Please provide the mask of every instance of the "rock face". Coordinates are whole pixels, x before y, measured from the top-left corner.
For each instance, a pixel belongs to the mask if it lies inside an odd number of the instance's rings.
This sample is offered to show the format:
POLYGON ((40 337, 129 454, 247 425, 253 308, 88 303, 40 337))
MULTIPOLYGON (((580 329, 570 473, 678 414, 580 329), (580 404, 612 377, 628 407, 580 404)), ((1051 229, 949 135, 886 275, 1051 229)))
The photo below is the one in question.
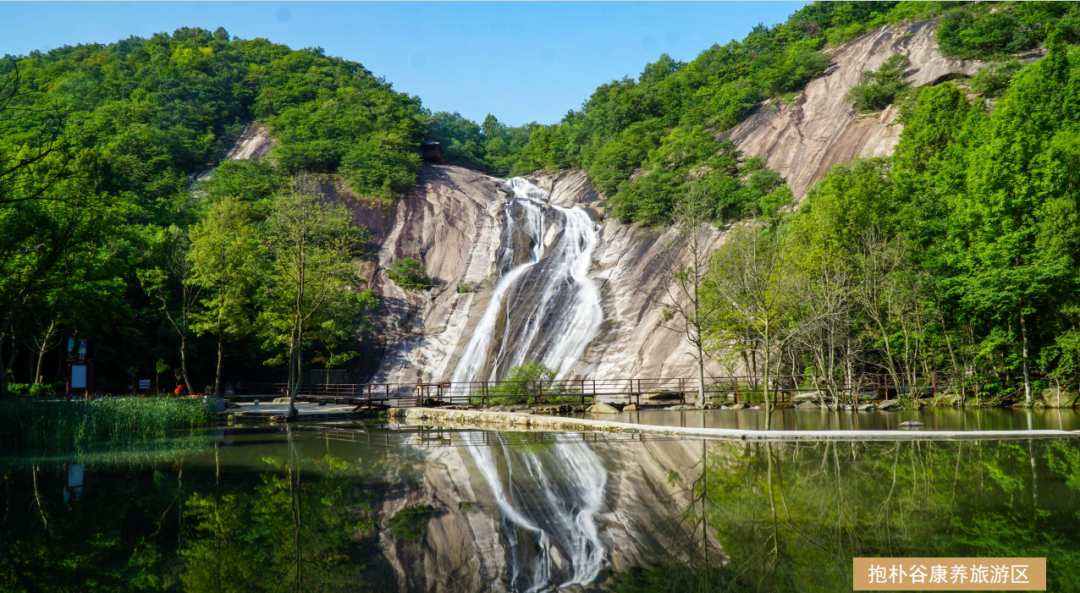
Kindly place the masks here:
POLYGON ((261 124, 253 123, 246 126, 235 143, 226 154, 226 158, 230 160, 260 160, 269 154, 275 143, 274 139, 270 136, 269 129, 261 124))
MULTIPOLYGON (((491 298, 499 273, 499 259, 504 245, 521 239, 507 236, 505 201, 510 192, 505 181, 459 167, 431 164, 424 169, 417 190, 390 203, 361 201, 334 179, 324 180, 320 190, 350 206, 356 222, 370 228, 379 255, 363 267, 369 284, 380 296, 384 314, 379 317, 378 338, 350 368, 355 381, 402 383, 449 381, 491 298), (427 291, 403 290, 388 279, 384 271, 392 262, 408 257, 420 260, 435 284, 427 291)), ((788 181, 798 199, 834 164, 858 157, 890 155, 899 138, 901 125, 895 125, 896 109, 890 108, 875 116, 862 116, 843 98, 867 70, 875 69, 893 54, 902 53, 911 61, 909 81, 917 86, 974 74, 985 64, 944 58, 935 47, 934 20, 895 28, 881 28, 832 51, 833 61, 825 75, 811 82, 791 103, 766 103, 746 122, 726 134, 747 156, 761 156, 788 181)), ((605 204, 581 170, 530 176, 528 180, 547 192, 549 204, 582 210, 602 228, 588 276, 601 291, 603 325, 583 354, 570 367, 574 378, 608 379, 694 377, 698 372, 691 347, 682 334, 664 325, 662 306, 674 293, 663 272, 672 264, 684 264, 689 260, 687 242, 679 229, 628 225, 607 216, 605 204)), ((229 153, 231 159, 262 159, 274 146, 266 128, 252 123, 229 153)), ((744 371, 738 360, 724 366, 710 358, 705 374, 720 377, 744 371)), ((495 328, 516 328, 529 321, 529 313, 509 311, 495 328)), ((705 243, 712 249, 723 243, 723 231, 709 227, 705 243)), ((553 224, 542 239, 547 247, 565 232, 553 224)), ((675 384, 651 386, 647 389, 676 389, 675 384)), ((514 252, 528 260, 528 249, 514 252)), ((1038 59, 1039 51, 1025 58, 1038 59)))
MULTIPOLYGON (((502 240, 499 218, 505 192, 496 179, 459 167, 434 165, 424 168, 419 189, 397 201, 380 243, 377 268, 369 270, 369 286, 379 291, 385 314, 381 329, 384 351, 381 363, 372 381, 393 383, 449 379, 462 348, 485 306, 496 276, 496 256, 502 240), (392 262, 409 257, 415 258, 424 265, 434 285, 429 291, 404 290, 388 279, 384 271, 392 262), (461 282, 474 282, 471 292, 458 292, 461 282)), ((373 218, 373 206, 356 206, 355 219, 373 218)))
MULTIPOLYGON (((505 239, 502 205, 507 194, 501 180, 458 167, 437 165, 426 167, 418 190, 398 200, 379 249, 379 269, 407 256, 421 260, 436 286, 424 292, 402 290, 386 278, 384 271, 372 269, 368 280, 382 298, 386 315, 381 329, 386 351, 372 382, 448 381, 472 331, 483 313, 498 277, 497 256, 505 239), (471 292, 458 292, 460 283, 473 283, 471 292)), ((576 366, 579 377, 600 378, 659 377, 690 377, 696 374, 696 364, 683 335, 660 326, 662 308, 655 303, 668 291, 662 273, 665 264, 686 259, 686 247, 677 229, 658 229, 626 224, 604 216, 604 206, 582 170, 529 178, 550 193, 551 204, 583 209, 601 223, 601 240, 593 255, 594 264, 590 277, 599 287, 604 299, 604 325, 576 366)), ((356 207, 356 220, 373 217, 369 207, 356 207)), ((721 232, 709 229, 709 243, 715 247, 721 241, 721 232)), ((710 361, 707 374, 720 374, 724 371, 710 361)))
MULTIPOLYGON (((986 63, 945 58, 936 47, 936 19, 895 28, 883 27, 831 51, 833 60, 825 75, 812 81, 795 97, 794 104, 774 102, 763 105, 756 114, 726 135, 747 155, 766 158, 769 168, 780 173, 800 200, 805 196, 806 190, 832 166, 856 157, 890 156, 898 141, 903 126, 894 123, 898 111, 891 107, 876 115, 861 116, 845 98, 849 88, 860 84, 863 71, 876 69, 893 54, 903 54, 909 58, 911 65, 908 81, 915 86, 933 84, 956 77, 971 77, 986 63)), ((1043 53, 1037 51, 1024 57, 1029 62, 1043 53)))
MULTIPOLYGON (((605 301, 605 326, 583 356, 592 376, 602 378, 656 377, 692 377, 697 375, 696 359, 691 355, 692 348, 683 335, 662 325, 662 307, 658 304, 666 298, 671 287, 665 281, 664 270, 673 262, 685 262, 689 258, 686 242, 677 228, 658 229, 635 224, 629 225, 604 215, 606 211, 599 195, 590 185, 584 172, 577 170, 551 175, 539 175, 534 182, 550 192, 552 202, 561 205, 582 207, 602 220, 601 242, 594 254, 596 269, 592 277, 600 284, 605 301)), ((705 243, 712 249, 722 242, 722 233, 709 226, 705 243)), ((729 370, 721 368, 715 361, 709 360, 706 366, 706 375, 730 374, 729 370)))

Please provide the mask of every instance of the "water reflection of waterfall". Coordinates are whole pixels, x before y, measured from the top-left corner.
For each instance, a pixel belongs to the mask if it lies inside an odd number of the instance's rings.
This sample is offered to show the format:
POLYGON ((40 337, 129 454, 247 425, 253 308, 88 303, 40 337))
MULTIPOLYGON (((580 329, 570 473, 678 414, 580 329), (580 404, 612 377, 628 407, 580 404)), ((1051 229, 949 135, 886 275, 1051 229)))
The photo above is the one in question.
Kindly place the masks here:
POLYGON ((561 441, 541 451, 511 447, 500 437, 496 446, 470 445, 468 450, 496 500, 502 520, 500 532, 506 552, 509 571, 507 576, 511 591, 533 592, 574 584, 586 585, 596 579, 605 564, 606 554, 594 517, 603 504, 607 473, 601 459, 585 443, 561 441), (495 454, 501 452, 502 472, 495 454))
POLYGON ((500 379, 510 368, 534 360, 558 371, 560 378, 572 376, 574 366, 604 323, 600 291, 588 276, 593 252, 599 241, 599 227, 584 210, 547 204, 547 192, 522 178, 513 178, 507 182, 514 194, 504 205, 506 224, 503 249, 499 257, 499 278, 488 306, 471 336, 452 376, 453 382, 500 379))

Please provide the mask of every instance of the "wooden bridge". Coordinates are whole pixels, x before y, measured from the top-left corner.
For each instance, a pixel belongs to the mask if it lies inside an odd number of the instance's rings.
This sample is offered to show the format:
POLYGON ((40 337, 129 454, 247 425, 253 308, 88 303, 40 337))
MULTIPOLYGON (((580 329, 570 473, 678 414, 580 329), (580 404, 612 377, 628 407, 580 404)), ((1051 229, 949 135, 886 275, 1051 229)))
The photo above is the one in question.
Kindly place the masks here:
MULTIPOLYGON (((599 401, 615 403, 633 403, 640 406, 665 405, 695 401, 699 392, 698 378, 632 378, 628 379, 577 379, 530 381, 439 382, 340 384, 301 384, 298 395, 300 401, 324 401, 332 403, 392 407, 459 405, 482 405, 486 407, 502 403, 553 403, 590 404, 599 401)), ((830 382, 818 377, 789 375, 771 378, 769 390, 775 401, 788 402, 799 393, 821 392, 826 398, 831 391, 849 399, 852 394, 888 399, 904 394, 929 395, 945 388, 935 373, 924 376, 907 376, 908 383, 898 387, 888 374, 860 374, 843 383, 830 382)), ((764 378, 759 376, 706 377, 704 389, 707 398, 732 400, 735 404, 764 401, 764 378)), ((244 383, 234 387, 235 396, 243 399, 286 397, 291 391, 287 383, 244 383)))

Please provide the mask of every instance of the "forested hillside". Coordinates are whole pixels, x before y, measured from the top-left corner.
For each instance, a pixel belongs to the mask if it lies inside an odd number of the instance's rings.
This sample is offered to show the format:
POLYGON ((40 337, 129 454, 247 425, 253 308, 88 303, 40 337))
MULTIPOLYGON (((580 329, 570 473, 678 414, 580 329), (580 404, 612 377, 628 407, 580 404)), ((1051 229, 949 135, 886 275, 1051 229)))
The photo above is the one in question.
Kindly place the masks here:
POLYGON ((295 50, 263 40, 232 39, 224 30, 184 29, 146 39, 132 38, 109 45, 85 45, 0 59, 0 340, 4 378, 51 383, 59 378, 61 342, 71 335, 89 339, 101 389, 120 390, 135 377, 161 376, 172 390, 175 368, 188 367, 188 388, 200 392, 226 356, 234 377, 241 368, 260 376, 263 361, 285 362, 298 342, 306 342, 328 366, 341 364, 353 349, 351 335, 373 305, 369 294, 343 300, 337 292, 357 284, 352 271, 322 262, 320 293, 299 306, 316 332, 297 339, 288 308, 291 247, 273 239, 306 227, 321 258, 336 251, 344 260, 362 256, 363 238, 342 208, 303 199, 320 174, 338 174, 357 195, 386 199, 412 189, 421 166, 418 149, 432 117, 415 98, 399 93, 355 62, 325 56, 320 49, 295 50), (227 144, 252 120, 269 124, 277 141, 273 163, 227 162, 192 195, 192 178, 216 166, 227 144))
MULTIPOLYGON (((791 198, 778 177, 763 170, 757 160, 740 163, 733 146, 723 142, 723 132, 736 126, 766 101, 786 101, 830 66, 829 50, 875 28, 941 16, 938 31, 940 48, 945 55, 968 59, 997 59, 1032 48, 1043 41, 1051 30, 1060 28, 1067 42, 1080 41, 1080 6, 1065 2, 992 3, 930 2, 816 2, 796 12, 785 23, 771 27, 759 25, 744 40, 715 45, 687 64, 664 56, 646 67, 636 79, 624 78, 600 86, 580 110, 570 112, 559 124, 535 129, 516 170, 586 168, 594 185, 608 196, 619 219, 655 224, 669 221, 673 201, 686 190, 690 181, 706 186, 715 197, 714 214, 721 221, 770 212, 791 198)), ((899 88, 888 73, 871 82, 858 99, 860 108, 879 109, 892 103, 899 88)), ((1003 77, 1015 70, 1009 65, 980 79, 981 92, 997 93, 1003 77)))
MULTIPOLYGON (((796 299, 777 304, 785 313, 784 331, 803 332, 789 347, 810 367, 831 376, 865 364, 886 371, 897 385, 916 386, 918 376, 937 371, 968 387, 956 396, 1030 400, 1041 387, 1076 386, 1080 380, 1080 342, 1077 291, 1080 278, 1080 184, 1080 48, 1065 44, 1066 35, 1058 31, 1049 35, 1047 57, 1017 72, 992 110, 952 81, 910 92, 901 105, 902 136, 893 157, 855 161, 836 166, 811 189, 798 211, 772 227, 744 227, 718 255, 717 295, 731 294, 738 286, 731 265, 761 266, 796 299), (747 246, 755 246, 771 257, 746 259, 747 246)), ((746 341, 745 325, 721 322, 714 336, 746 341)))
MULTIPOLYGON (((1029 392, 1049 383, 1080 380, 1076 244, 1077 119, 1080 6, 1074 3, 833 2, 809 4, 780 25, 756 27, 744 40, 711 47, 687 64, 662 56, 637 77, 603 83, 581 107, 556 124, 508 127, 492 116, 478 124, 453 113, 433 113, 354 61, 200 29, 0 58, 0 391, 11 381, 39 393, 61 377, 64 341, 71 336, 89 339, 101 391, 119 391, 138 378, 157 377, 170 391, 179 375, 189 391, 218 390, 228 377, 285 377, 314 368, 339 368, 357 356, 356 332, 366 332, 380 305, 356 273, 371 251, 369 238, 343 207, 318 195, 330 175, 356 199, 384 203, 414 189, 422 167, 419 145, 437 139, 448 161, 500 175, 582 168, 622 222, 669 225, 675 204, 694 194, 713 225, 751 219, 730 245, 767 243, 776 280, 798 297, 782 312, 787 334, 779 348, 788 369, 832 376, 846 369, 885 370, 899 383, 913 383, 917 372, 941 371, 968 378, 988 395, 1012 397, 1019 383, 1029 392), (869 115, 896 104, 905 130, 894 157, 839 165, 817 184, 797 209, 783 180, 759 158, 744 158, 724 134, 770 102, 791 102, 803 86, 830 68, 830 50, 875 28, 934 18, 939 47, 948 56, 987 62, 977 77, 910 89, 905 59, 891 59, 840 100, 869 115), (276 142, 268 160, 221 162, 226 148, 250 121, 266 125, 276 142), (1022 68, 1013 55, 1044 44, 1049 57, 1022 68)), ((707 329, 719 356, 774 356, 777 346, 753 337, 755 322, 742 311, 707 329)), ((738 251, 718 254, 712 296, 722 296, 724 261, 738 251)))

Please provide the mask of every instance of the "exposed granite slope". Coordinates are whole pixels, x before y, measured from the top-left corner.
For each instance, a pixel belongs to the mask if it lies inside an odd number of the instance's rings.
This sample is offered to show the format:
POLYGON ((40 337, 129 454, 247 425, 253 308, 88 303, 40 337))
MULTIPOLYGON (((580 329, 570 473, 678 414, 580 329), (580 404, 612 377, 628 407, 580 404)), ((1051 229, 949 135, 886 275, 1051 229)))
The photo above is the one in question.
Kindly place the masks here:
POLYGON ((276 142, 271 136, 268 127, 262 124, 252 123, 246 126, 231 148, 226 152, 226 160, 260 160, 269 154, 276 142))
POLYGON ((778 101, 762 105, 755 115, 726 134, 746 156, 766 157, 769 168, 780 173, 791 187, 797 199, 802 199, 809 187, 833 165, 857 157, 889 156, 898 142, 902 126, 894 124, 898 111, 891 107, 876 115, 861 116, 845 98, 850 88, 860 83, 864 71, 876 69, 893 54, 905 54, 911 62, 909 81, 914 86, 933 84, 958 76, 970 77, 987 64, 976 61, 955 60, 944 57, 937 48, 935 32, 936 19, 895 28, 884 27, 832 50, 833 60, 825 75, 810 82, 802 92, 796 94, 793 105, 778 101))
MULTIPOLYGON (((497 179, 460 167, 433 165, 424 168, 418 190, 397 200, 391 220, 379 242, 378 267, 370 273, 369 287, 378 290, 385 314, 380 327, 385 344, 385 354, 372 382, 410 382, 448 378, 468 337, 468 332, 479 320, 497 276, 496 258, 502 239, 503 225, 500 221, 505 190, 497 179), (409 257, 420 260, 435 285, 430 291, 403 290, 386 277, 385 270, 392 262, 409 257), (476 283, 477 291, 460 293, 458 287, 461 281, 476 283)), ((357 220, 370 217, 363 206, 355 206, 357 220)))
MULTIPOLYGON (((691 346, 682 334, 660 325, 662 309, 658 304, 668 291, 663 269, 673 261, 685 262, 688 258, 687 246, 676 228, 658 229, 635 224, 628 225, 605 215, 600 196, 591 186, 584 171, 577 170, 551 175, 540 175, 533 180, 551 193, 551 202, 564 206, 576 205, 590 210, 602 225, 601 243, 593 255, 597 267, 591 276, 600 283, 605 302, 605 326, 582 358, 589 370, 588 375, 599 379, 693 377, 697 374, 696 360, 691 353, 691 346)), ((722 242, 722 233, 709 226, 709 244, 713 249, 722 242)), ((726 374, 719 363, 709 360, 706 367, 706 374, 726 374)))

